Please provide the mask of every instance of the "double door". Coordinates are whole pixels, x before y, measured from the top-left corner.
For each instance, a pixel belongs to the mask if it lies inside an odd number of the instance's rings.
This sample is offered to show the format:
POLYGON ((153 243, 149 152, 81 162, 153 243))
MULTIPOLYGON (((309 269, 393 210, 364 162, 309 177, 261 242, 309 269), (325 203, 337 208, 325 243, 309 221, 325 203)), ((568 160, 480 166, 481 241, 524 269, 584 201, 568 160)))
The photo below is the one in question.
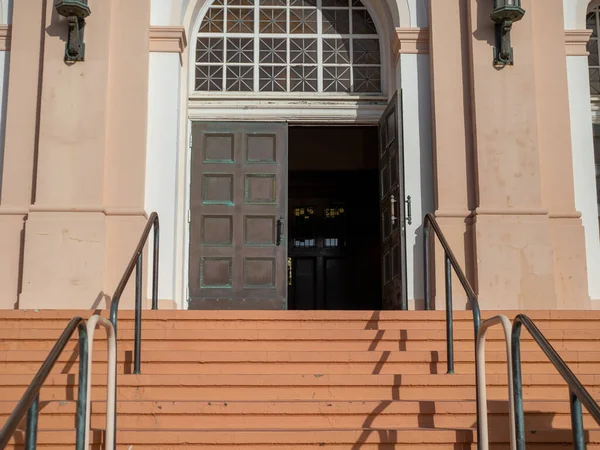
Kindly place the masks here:
MULTIPOLYGON (((189 309, 286 309, 294 304, 288 302, 289 271, 288 256, 288 223, 287 123, 196 122, 193 126, 190 209, 190 230, 188 304, 189 309)), ((400 122, 400 96, 396 94, 382 117, 379 129, 381 250, 383 309, 398 309, 406 307, 406 254, 402 136, 400 122)), ((332 258, 344 259, 343 248, 329 248, 332 258)), ((344 282, 336 281, 337 299, 344 295, 344 282)), ((322 302, 314 307, 336 307, 322 302)), ((320 210, 324 215, 326 206, 321 204, 320 210)), ((297 294, 294 301, 297 306, 300 300, 297 294)), ((333 204, 326 208, 336 208, 333 204)))

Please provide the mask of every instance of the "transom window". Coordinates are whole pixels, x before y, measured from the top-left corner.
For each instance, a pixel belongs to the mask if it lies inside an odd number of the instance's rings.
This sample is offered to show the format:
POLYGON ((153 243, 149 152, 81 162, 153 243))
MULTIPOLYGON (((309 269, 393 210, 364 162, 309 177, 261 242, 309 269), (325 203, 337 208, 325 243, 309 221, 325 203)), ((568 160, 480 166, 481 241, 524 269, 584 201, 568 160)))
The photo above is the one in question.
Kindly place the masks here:
POLYGON ((204 17, 197 36, 195 76, 195 91, 342 93, 381 93, 381 54, 378 34, 371 16, 360 0, 215 0, 204 17))
MULTIPOLYGON (((599 46, 600 26, 600 4, 589 9, 587 16, 587 28, 591 30, 592 34, 587 45, 587 49, 589 53, 588 60, 589 70, 590 92, 592 96, 593 109, 597 108, 598 102, 598 96, 600 96, 600 50, 599 46)), ((598 207, 600 213, 600 124, 596 115, 593 115, 594 150, 595 156, 596 180, 596 188, 598 207)))
POLYGON ((589 53, 588 60, 590 75, 590 89, 591 95, 600 95, 600 50, 598 44, 598 40, 600 25, 600 6, 595 6, 588 11, 587 18, 587 28, 593 32, 587 45, 587 49, 589 53))

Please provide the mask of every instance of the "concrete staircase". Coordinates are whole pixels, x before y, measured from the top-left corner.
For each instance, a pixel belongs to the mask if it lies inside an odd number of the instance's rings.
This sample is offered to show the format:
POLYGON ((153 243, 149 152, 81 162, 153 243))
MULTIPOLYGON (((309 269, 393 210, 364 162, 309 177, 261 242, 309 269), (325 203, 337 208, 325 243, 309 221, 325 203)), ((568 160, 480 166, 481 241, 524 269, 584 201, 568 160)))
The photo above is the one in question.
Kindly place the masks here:
MULTIPOLYGON (((476 449, 474 358, 472 320, 470 312, 455 312, 456 375, 446 375, 444 312, 298 312, 144 311, 142 375, 132 375, 133 311, 121 311, 119 320, 118 367, 118 449, 227 449, 240 446, 245 449, 407 449, 411 448, 460 450, 476 449)), ((75 315, 91 315, 92 311, 4 311, 0 313, 0 424, 5 421, 69 319, 75 315)), ((567 386, 524 330, 522 348, 528 449, 572 449, 567 386)), ((595 398, 600 400, 600 312, 531 311, 530 315, 595 398)), ((38 447, 47 449, 72 448, 74 441, 77 353, 75 338, 42 389, 38 447)), ((490 330, 487 347, 491 448, 509 449, 506 362, 501 329, 490 330)), ((103 331, 99 329, 94 347, 94 372, 92 418, 94 448, 99 448, 103 438, 105 403, 106 344, 103 331)), ((600 449, 600 430, 587 414, 584 419, 588 449, 600 449)), ((23 425, 8 448, 22 448, 23 425)))

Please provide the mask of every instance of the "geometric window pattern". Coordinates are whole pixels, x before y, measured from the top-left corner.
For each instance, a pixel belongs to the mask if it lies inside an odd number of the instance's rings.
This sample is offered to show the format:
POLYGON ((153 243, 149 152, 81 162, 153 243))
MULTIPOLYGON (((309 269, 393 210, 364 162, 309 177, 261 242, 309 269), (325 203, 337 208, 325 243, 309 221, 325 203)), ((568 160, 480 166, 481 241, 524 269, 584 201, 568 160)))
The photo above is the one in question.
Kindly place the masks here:
POLYGON ((600 6, 591 8, 587 15, 587 28, 592 31, 592 35, 587 45, 587 50, 589 53, 588 59, 590 82, 590 89, 591 95, 600 95, 600 49, 598 43, 599 43, 600 13, 600 6))
POLYGON ((195 75, 195 91, 258 92, 371 93, 381 93, 381 51, 377 31, 371 16, 360 0, 214 0, 202 21, 197 37, 195 75))
MULTIPOLYGON (((587 28, 593 32, 587 45, 590 87, 590 92, 592 96, 596 96, 600 95, 600 50, 599 46, 600 26, 600 6, 595 6, 588 11, 587 18, 587 28)), ((596 190, 599 215, 600 217, 600 124, 593 124, 594 138, 595 168, 596 172, 596 190)), ((593 99, 595 103, 598 101, 593 99)))

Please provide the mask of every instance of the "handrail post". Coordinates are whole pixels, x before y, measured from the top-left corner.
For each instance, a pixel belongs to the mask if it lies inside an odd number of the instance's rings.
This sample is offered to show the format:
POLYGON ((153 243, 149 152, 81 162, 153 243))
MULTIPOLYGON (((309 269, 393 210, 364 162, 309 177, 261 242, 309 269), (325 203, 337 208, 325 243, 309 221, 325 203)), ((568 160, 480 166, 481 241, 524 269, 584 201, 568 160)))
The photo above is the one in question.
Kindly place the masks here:
POLYGON ((512 354, 513 362, 512 366, 513 374, 513 390, 515 398, 514 406, 515 426, 515 431, 517 443, 517 450, 525 450, 525 435, 524 414, 523 403, 522 380, 520 346, 521 329, 522 325, 520 317, 518 315, 514 320, 512 334, 512 354))
POLYGON ((570 402, 571 420, 573 436, 574 450, 585 450, 586 448, 583 423, 582 408, 581 401, 574 392, 570 389, 570 402))
POLYGON ((453 312, 452 289, 452 273, 449 255, 445 254, 445 276, 446 298, 446 317, 447 339, 447 374, 454 374, 454 356, 453 333, 453 312))
POLYGON ((486 360, 485 356, 486 338, 487 331, 493 326, 499 324, 502 326, 505 338, 507 359, 508 389, 509 411, 510 437, 510 449, 515 450, 516 446, 514 423, 514 395, 513 386, 510 380, 512 375, 511 338, 511 324, 509 319, 505 316, 499 315, 486 320, 481 325, 476 342, 476 381, 477 389, 476 393, 478 442, 478 450, 489 450, 488 419, 486 383, 486 360))
POLYGON ((430 272, 429 248, 430 246, 430 229, 429 220, 427 215, 424 222, 423 231, 423 245, 424 277, 424 307, 428 312, 431 308, 430 287, 431 287, 430 272))
MULTIPOLYGON (((475 369, 477 374, 480 369, 480 362, 477 357, 478 353, 478 340, 479 332, 481 325, 481 314, 478 302, 476 298, 470 298, 471 304, 472 305, 475 339, 475 369)), ((480 380, 476 377, 475 383, 476 391, 476 405, 480 402, 479 394, 480 386, 480 380)), ((476 425, 478 436, 482 436, 482 426, 481 422, 478 417, 476 425)), ((478 442, 477 446, 478 450, 482 450, 482 443, 478 438, 478 442)))
POLYGON ((159 239, 160 231, 159 218, 156 214, 154 222, 154 230, 153 253, 153 268, 152 291, 152 310, 158 310, 158 291, 159 269, 159 239))
POLYGON ((95 315, 88 320, 87 326, 88 338, 89 342, 88 347, 88 352, 89 356, 87 365, 88 369, 86 382, 87 390, 85 425, 86 432, 85 439, 85 450, 89 449, 89 436, 91 420, 91 393, 92 381, 93 349, 95 330, 98 324, 106 328, 108 353, 107 376, 105 443, 104 449, 108 450, 114 450, 115 446, 116 432, 115 427, 116 391, 115 377, 116 369, 116 343, 113 324, 103 316, 95 315))
MULTIPOLYGON (((111 324, 112 322, 115 339, 115 352, 118 338, 117 329, 117 318, 118 306, 119 298, 114 296, 113 296, 111 304, 110 319, 111 324)), ((117 383, 118 375, 117 369, 117 365, 115 363, 114 372, 114 376, 115 384, 117 383)), ((116 431, 117 419, 116 407, 114 413, 114 425, 116 431)), ((116 433, 115 431, 114 436, 113 448, 116 448, 116 433)), ((117 394, 115 391, 115 402, 116 400, 117 394)))
POLYGON ((88 373, 88 359, 89 355, 88 348, 88 335, 86 326, 81 322, 78 327, 79 337, 79 362, 78 385, 78 391, 76 417, 76 450, 84 450, 85 446, 85 438, 87 433, 86 424, 87 397, 88 393, 87 387, 88 373))
POLYGON ((38 416, 39 414, 39 394, 38 394, 28 410, 27 417, 27 423, 26 428, 24 450, 35 450, 37 445, 38 416))
POLYGON ((140 253, 137 259, 136 269, 135 294, 136 295, 135 302, 135 325, 134 348, 134 374, 141 374, 141 337, 142 315, 142 282, 143 262, 142 253, 140 253))

